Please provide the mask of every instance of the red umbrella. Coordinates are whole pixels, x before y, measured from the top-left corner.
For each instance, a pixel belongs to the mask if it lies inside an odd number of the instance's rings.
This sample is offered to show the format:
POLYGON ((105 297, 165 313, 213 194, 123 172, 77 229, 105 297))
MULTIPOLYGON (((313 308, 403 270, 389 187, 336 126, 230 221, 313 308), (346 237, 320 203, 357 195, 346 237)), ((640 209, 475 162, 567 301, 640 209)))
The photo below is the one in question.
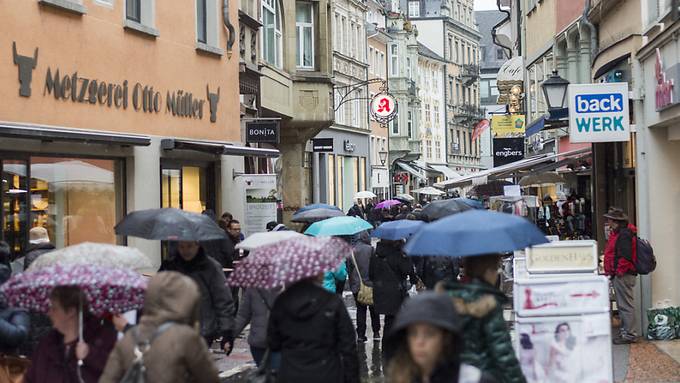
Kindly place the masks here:
POLYGON ((228 280, 228 284, 236 286, 261 288, 268 289, 281 287, 334 269, 349 256, 351 249, 345 241, 332 237, 305 237, 284 240, 275 244, 260 247, 251 252, 247 258, 235 268, 228 280))

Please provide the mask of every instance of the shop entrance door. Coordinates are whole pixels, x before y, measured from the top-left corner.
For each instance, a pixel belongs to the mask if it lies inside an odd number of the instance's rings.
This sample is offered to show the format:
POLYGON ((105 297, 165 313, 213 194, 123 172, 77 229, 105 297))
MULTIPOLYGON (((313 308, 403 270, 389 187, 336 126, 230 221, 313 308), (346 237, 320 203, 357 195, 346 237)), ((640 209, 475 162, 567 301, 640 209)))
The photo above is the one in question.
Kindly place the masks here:
POLYGON ((201 214, 205 209, 215 210, 215 191, 213 179, 214 166, 211 164, 194 164, 163 162, 161 172, 161 207, 166 208, 177 208, 201 214))
POLYGON ((2 207, 1 237, 3 241, 7 242, 14 258, 24 255, 28 241, 28 222, 29 216, 27 211, 30 196, 28 166, 28 160, 19 158, 6 158, 0 157, 0 162, 2 185, 2 191, 0 194, 0 203, 2 207))

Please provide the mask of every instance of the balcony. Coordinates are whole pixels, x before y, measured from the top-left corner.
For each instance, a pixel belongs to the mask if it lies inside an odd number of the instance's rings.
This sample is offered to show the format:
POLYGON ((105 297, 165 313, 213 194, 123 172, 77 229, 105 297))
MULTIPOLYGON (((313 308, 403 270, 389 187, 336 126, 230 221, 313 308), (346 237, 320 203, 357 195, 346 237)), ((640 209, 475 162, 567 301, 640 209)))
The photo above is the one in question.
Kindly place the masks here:
POLYGON ((460 123, 475 122, 485 117, 486 112, 484 108, 480 108, 475 105, 469 104, 460 104, 453 107, 454 115, 454 120, 456 123, 460 123))
POLYGON ((462 81, 463 81, 465 85, 469 85, 480 78, 480 69, 479 65, 471 64, 466 64, 461 67, 460 73, 460 77, 462 81))

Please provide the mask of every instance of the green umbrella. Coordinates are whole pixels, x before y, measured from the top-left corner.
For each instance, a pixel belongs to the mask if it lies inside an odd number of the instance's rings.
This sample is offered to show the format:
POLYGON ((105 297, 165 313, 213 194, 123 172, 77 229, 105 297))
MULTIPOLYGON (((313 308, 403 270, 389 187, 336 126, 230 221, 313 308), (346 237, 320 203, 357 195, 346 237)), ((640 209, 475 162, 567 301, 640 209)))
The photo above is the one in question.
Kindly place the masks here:
POLYGON ((340 216, 326 219, 312 224, 304 233, 311 236, 342 236, 353 235, 363 231, 373 229, 372 225, 366 221, 360 218, 349 216, 340 216))

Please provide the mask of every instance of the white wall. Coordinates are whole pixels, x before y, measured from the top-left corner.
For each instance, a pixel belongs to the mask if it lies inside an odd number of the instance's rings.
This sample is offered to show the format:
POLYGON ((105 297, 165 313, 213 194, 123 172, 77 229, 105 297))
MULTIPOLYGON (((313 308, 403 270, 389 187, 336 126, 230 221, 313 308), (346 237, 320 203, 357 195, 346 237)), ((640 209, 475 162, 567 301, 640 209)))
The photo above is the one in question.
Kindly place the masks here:
POLYGON ((412 23, 417 26, 418 34, 417 40, 420 42, 439 55, 439 56, 444 57, 444 43, 443 20, 417 20, 412 23))

